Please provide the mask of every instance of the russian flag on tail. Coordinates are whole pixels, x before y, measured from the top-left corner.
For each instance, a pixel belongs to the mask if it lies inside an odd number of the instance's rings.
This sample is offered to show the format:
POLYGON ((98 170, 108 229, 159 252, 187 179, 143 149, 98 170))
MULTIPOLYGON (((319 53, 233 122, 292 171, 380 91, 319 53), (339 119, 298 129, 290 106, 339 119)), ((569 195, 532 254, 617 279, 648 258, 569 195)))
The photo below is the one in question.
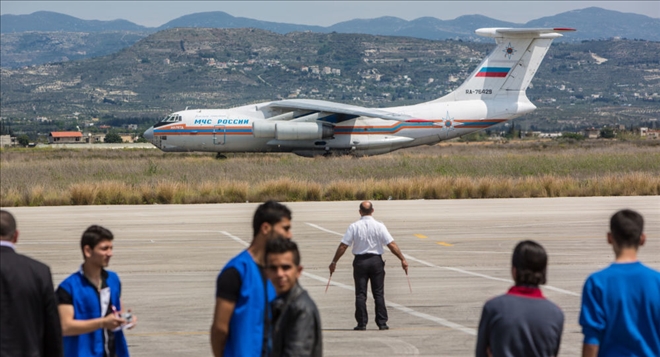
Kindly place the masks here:
POLYGON ((477 72, 476 77, 506 77, 508 73, 510 70, 510 68, 504 67, 482 67, 478 73, 477 72))

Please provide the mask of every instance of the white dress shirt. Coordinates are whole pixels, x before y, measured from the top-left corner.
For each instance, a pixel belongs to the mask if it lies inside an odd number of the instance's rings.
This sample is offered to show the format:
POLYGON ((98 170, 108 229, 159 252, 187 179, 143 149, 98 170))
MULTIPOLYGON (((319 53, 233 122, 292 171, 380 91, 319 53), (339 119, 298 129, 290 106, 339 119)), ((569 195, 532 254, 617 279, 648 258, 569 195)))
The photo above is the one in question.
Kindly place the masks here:
POLYGON ((362 216, 361 219, 351 224, 340 242, 349 246, 353 245, 352 252, 354 255, 369 254, 375 254, 382 255, 384 251, 382 247, 394 241, 392 237, 384 224, 376 220, 371 216, 362 216))
POLYGON ((0 240, 0 246, 6 246, 12 248, 14 250, 16 250, 15 246, 12 242, 3 240, 0 240))

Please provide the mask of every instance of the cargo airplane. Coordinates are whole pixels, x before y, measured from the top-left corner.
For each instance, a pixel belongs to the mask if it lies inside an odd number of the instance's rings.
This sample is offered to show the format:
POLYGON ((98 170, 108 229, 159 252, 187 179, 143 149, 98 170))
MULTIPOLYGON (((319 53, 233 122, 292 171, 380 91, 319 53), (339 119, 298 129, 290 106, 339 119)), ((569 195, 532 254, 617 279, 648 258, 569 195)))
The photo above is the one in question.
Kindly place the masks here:
POLYGON ((561 32, 576 30, 568 28, 483 28, 475 31, 478 35, 495 38, 497 46, 481 63, 458 89, 438 99, 414 105, 384 108, 370 108, 318 100, 294 99, 266 102, 227 109, 197 109, 174 112, 145 132, 144 137, 165 152, 184 152, 193 151, 225 153, 236 152, 290 152, 303 156, 346 154, 360 156, 384 154, 395 150, 422 145, 430 145, 487 128, 531 112, 536 108, 527 97, 525 92, 554 38, 562 37, 561 32))

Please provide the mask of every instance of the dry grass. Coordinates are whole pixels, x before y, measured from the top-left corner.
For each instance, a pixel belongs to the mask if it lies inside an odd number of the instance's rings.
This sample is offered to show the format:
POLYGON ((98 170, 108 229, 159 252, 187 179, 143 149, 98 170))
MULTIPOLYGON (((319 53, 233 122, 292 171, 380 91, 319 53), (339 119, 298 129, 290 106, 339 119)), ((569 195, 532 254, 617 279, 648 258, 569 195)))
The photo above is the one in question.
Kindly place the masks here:
POLYGON ((401 151, 386 155, 358 159, 350 157, 320 158, 308 159, 286 154, 232 155, 228 160, 215 160, 211 154, 168 154, 153 150, 4 150, 0 152, 0 206, 128 204, 214 203, 276 200, 297 201, 383 199, 434 199, 583 196, 660 195, 660 151, 658 146, 620 143, 572 145, 532 143, 528 144, 464 145, 455 144, 401 151))

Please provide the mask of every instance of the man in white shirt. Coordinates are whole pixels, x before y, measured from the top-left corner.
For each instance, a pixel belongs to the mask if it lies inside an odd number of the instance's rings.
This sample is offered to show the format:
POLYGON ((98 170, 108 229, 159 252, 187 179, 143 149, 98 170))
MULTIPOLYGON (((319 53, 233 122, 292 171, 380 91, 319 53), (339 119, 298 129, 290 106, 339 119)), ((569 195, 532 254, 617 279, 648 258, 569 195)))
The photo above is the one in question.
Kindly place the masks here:
POLYGON ((368 319, 366 304, 367 284, 370 279, 376 307, 376 323, 381 331, 389 329, 387 322, 388 318, 384 295, 384 280, 385 274, 384 267, 385 263, 382 258, 384 244, 388 247, 392 253, 400 259, 402 267, 407 275, 408 264, 399 248, 383 223, 377 221, 371 216, 374 211, 372 203, 368 201, 360 203, 359 211, 361 219, 351 224, 338 247, 329 268, 331 275, 335 270, 337 262, 349 246, 353 245, 352 252, 355 257, 353 262, 356 300, 356 306, 355 317, 358 325, 353 330, 366 330, 368 319))

